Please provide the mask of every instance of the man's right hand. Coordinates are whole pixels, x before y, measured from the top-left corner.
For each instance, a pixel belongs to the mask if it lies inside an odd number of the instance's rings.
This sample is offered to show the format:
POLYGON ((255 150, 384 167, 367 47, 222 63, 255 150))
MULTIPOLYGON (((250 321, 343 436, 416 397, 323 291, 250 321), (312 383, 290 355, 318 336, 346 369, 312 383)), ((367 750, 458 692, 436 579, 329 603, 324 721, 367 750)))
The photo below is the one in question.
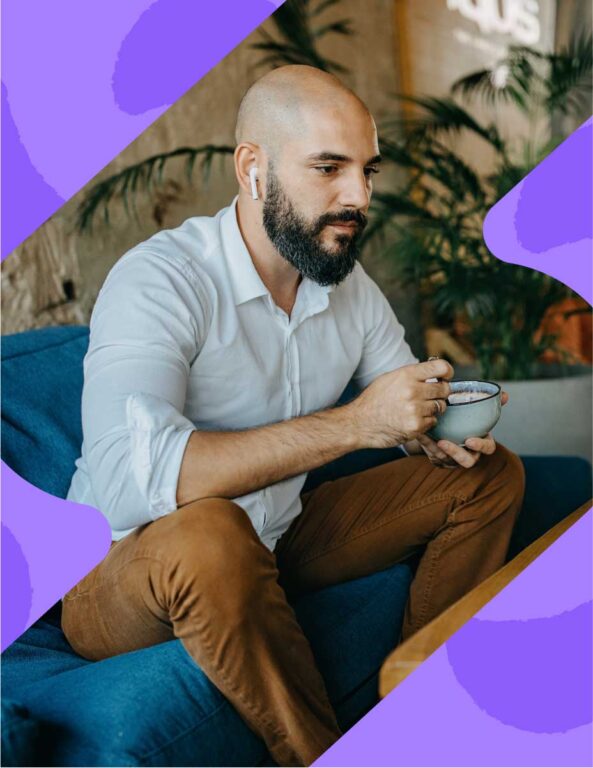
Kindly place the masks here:
POLYGON ((453 377, 454 372, 452 367, 447 361, 439 359, 431 361, 410 365, 380 376, 369 385, 356 400, 349 404, 354 420, 354 424, 365 447, 382 448, 396 446, 416 438, 435 426, 438 415, 444 413, 447 407, 446 399, 450 392, 449 380, 453 377), (426 382, 432 378, 444 379, 439 382, 426 382))

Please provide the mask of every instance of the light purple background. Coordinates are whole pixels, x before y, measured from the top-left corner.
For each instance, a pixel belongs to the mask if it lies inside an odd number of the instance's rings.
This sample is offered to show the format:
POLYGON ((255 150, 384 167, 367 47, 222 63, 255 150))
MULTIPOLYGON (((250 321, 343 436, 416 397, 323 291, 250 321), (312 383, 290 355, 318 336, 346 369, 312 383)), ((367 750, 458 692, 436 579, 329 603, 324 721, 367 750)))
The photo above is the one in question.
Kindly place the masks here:
MULTIPOLYGON (((3 0, 2 253, 7 255, 281 3, 270 0, 124 0, 51 1, 3 0)), ((590 660, 591 593, 591 514, 581 521, 320 759, 318 765, 592 765, 590 712, 591 678, 586 674, 590 660), (567 674, 574 682, 569 696, 564 680, 547 674, 551 655, 567 668, 567 674)), ((97 511, 59 500, 31 486, 3 465, 3 520, 13 535, 3 537, 3 647, 37 618, 104 555, 110 538, 107 523, 97 511)), ((562 279, 591 301, 591 200, 590 121, 492 210, 485 224, 485 238, 492 251, 504 260, 540 269, 562 279)))

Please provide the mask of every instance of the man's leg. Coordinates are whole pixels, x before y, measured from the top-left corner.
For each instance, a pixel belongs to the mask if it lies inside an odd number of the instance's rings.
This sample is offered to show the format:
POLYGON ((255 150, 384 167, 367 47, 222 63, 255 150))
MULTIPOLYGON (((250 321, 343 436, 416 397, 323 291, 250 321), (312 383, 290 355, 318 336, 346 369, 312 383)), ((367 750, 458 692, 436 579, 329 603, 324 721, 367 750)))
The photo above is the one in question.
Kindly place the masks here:
POLYGON ((341 735, 309 645, 278 582, 275 556, 260 542, 245 511, 228 500, 210 499, 190 504, 131 533, 113 546, 105 559, 64 598, 62 626, 66 636, 78 654, 96 660, 178 638, 211 681, 227 697, 251 728, 262 737, 279 765, 309 765, 341 735))
POLYGON ((401 638, 406 639, 503 565, 513 525, 522 503, 524 488, 524 473, 521 459, 499 444, 494 455, 483 455, 471 470, 434 468, 424 456, 406 458, 322 485, 304 497, 304 510, 277 544, 276 553, 282 583, 289 596, 365 575, 386 568, 425 547, 410 591, 401 638))

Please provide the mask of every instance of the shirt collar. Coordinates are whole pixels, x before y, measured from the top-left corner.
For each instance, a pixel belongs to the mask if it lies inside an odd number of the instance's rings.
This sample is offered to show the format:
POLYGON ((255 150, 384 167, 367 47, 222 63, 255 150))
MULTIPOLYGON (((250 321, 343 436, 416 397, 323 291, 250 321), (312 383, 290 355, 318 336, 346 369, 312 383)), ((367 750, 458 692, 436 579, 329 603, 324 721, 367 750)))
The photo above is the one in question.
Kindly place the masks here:
POLYGON ((258 297, 263 296, 269 293, 256 270, 239 228, 236 210, 238 196, 236 196, 231 204, 223 214, 221 218, 221 233, 223 250, 227 263, 235 302, 237 306, 258 297))
MULTIPOLYGON (((221 231, 223 250, 227 263, 235 302, 237 306, 259 297, 270 294, 256 270, 239 228, 236 211, 238 196, 236 196, 221 218, 221 231)), ((322 300, 335 289, 333 285, 321 286, 304 276, 298 290, 305 293, 307 301, 314 305, 319 309, 327 305, 327 301, 322 300)))

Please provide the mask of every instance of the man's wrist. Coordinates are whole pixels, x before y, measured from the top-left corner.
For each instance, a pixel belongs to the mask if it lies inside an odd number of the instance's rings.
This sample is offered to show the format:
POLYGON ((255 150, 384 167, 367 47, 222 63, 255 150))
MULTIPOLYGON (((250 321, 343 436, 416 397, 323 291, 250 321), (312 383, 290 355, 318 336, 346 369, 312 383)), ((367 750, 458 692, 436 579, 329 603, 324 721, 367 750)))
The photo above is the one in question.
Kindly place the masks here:
POLYGON ((332 412, 338 420, 344 441, 348 446, 348 452, 350 452, 370 447, 370 441, 359 415, 358 402, 354 400, 349 403, 335 408, 332 412))

